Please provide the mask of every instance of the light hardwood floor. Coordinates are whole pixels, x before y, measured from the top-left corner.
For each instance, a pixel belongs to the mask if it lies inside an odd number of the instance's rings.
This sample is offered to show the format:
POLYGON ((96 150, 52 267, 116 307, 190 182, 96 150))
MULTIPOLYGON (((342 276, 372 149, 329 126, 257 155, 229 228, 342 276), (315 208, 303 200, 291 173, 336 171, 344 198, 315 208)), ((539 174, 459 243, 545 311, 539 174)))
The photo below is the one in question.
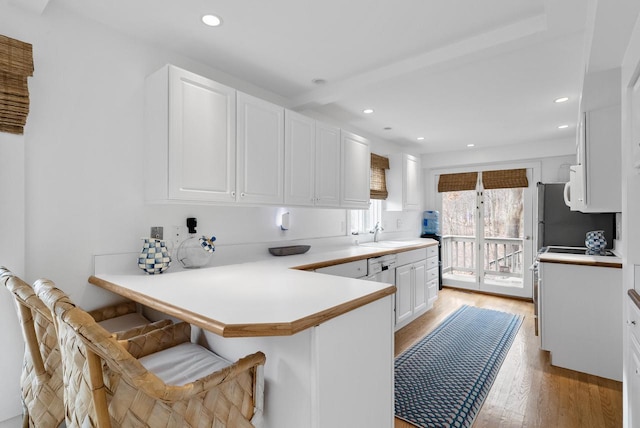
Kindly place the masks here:
MULTIPOLYGON (((441 292, 433 309, 395 334, 395 355, 399 354, 433 329, 450 314, 464 304, 525 315, 525 319, 489 393, 475 421, 473 428, 531 427, 548 428, 616 428, 622 426, 622 383, 552 366, 549 362, 549 352, 539 350, 539 339, 534 333, 533 304, 530 302, 445 288, 441 292)), ((411 424, 396 419, 395 428, 414 428, 411 424)))

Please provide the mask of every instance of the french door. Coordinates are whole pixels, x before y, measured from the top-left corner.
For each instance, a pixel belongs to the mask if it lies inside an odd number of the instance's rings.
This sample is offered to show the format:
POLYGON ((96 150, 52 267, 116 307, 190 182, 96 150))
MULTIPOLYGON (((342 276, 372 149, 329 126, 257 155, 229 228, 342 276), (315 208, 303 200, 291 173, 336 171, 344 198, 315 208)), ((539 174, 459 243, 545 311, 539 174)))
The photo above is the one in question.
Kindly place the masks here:
POLYGON ((476 189, 445 192, 439 194, 442 232, 443 256, 443 281, 444 285, 499 294, 529 298, 532 296, 532 276, 528 268, 533 261, 533 247, 531 238, 533 226, 533 211, 532 206, 533 186, 513 188, 482 189, 482 173, 479 172, 476 189))

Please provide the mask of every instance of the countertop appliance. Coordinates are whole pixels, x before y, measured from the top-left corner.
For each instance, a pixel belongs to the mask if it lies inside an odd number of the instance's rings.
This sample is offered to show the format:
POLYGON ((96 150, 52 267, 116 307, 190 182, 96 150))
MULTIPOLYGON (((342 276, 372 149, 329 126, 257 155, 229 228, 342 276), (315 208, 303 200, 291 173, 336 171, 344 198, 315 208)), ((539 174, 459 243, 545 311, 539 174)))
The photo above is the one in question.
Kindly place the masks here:
POLYGON ((564 183, 551 183, 547 184, 537 183, 538 211, 537 219, 538 225, 537 246, 539 250, 543 247, 553 246, 576 247, 584 247, 586 233, 593 230, 604 230, 608 248, 613 248, 613 243, 615 236, 615 213, 604 213, 588 214, 570 210, 564 202, 564 183))

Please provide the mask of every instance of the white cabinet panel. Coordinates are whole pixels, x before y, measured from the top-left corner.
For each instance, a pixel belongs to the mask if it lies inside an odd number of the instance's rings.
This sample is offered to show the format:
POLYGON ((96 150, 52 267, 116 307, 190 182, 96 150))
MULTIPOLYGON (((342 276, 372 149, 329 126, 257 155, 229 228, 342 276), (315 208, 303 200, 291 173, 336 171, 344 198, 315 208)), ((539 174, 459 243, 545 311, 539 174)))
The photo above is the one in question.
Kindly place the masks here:
POLYGON ((410 319, 413 313, 412 294, 413 281, 412 280, 412 265, 406 265, 396 269, 396 286, 397 288, 395 301, 396 307, 396 325, 402 325, 406 320, 410 319))
POLYGON ((313 206, 336 207, 340 206, 340 185, 341 181, 340 162, 341 156, 340 143, 340 129, 319 122, 294 112, 285 111, 285 203, 299 205, 313 206))
POLYGON ((622 336, 620 329, 622 322, 622 269, 542 262, 539 265, 542 281, 539 285, 540 312, 542 348, 550 351, 551 361, 553 365, 616 380, 622 380, 622 336))
POLYGON ((284 108, 257 98, 238 92, 237 97, 237 151, 238 157, 237 170, 237 198, 238 202, 276 204, 283 202, 284 184, 284 108))
POLYGON ((631 138, 633 161, 633 166, 636 168, 640 168, 640 79, 638 79, 633 87, 631 99, 631 119, 632 133, 631 138))
POLYGON ((620 186, 621 178, 621 107, 618 105, 585 112, 582 116, 578 130, 577 159, 579 165, 571 167, 569 192, 571 209, 583 212, 620 212, 622 199, 620 186))
POLYGON ((401 153, 389 155, 390 168, 387 172, 387 186, 389 193, 385 207, 387 211, 419 210, 421 206, 421 199, 420 194, 421 188, 420 184, 421 176, 421 163, 419 158, 411 155, 401 153))
POLYGON ((417 254, 416 252, 422 253, 422 259, 401 266, 396 269, 396 330, 400 329, 432 307, 433 301, 437 298, 438 274, 438 269, 427 269, 427 262, 424 258, 425 251, 422 249, 398 254, 398 264, 401 264, 402 255, 408 256, 407 259, 414 259, 417 254), (435 273, 435 284, 433 281, 433 273, 435 273), (429 289, 435 286, 435 289, 429 289), (435 298, 433 294, 435 291, 435 298))
POLYGON ((367 275, 367 260, 358 260, 356 261, 334 265, 322 268, 316 269, 315 272, 344 277, 359 278, 363 277, 367 275))
POLYGON ((416 314, 427 309, 428 300, 427 279, 426 261, 424 260, 413 265, 414 283, 414 295, 413 312, 416 314))
POLYGON ((170 65, 164 67, 146 79, 145 108, 146 139, 145 148, 145 176, 146 200, 155 202, 170 200, 213 201, 234 201, 236 156, 235 135, 235 89, 170 65))
POLYGON ((316 137, 315 128, 315 120, 286 109, 285 114, 285 185, 284 202, 288 204, 307 205, 313 205, 315 201, 315 178, 316 174, 315 165, 315 141, 316 137))
POLYGON ((316 205, 328 207, 336 207, 340 205, 340 192, 341 174, 340 170, 341 148, 340 129, 316 121, 316 148, 315 152, 316 160, 315 166, 316 170, 315 187, 316 205))
POLYGON ((360 136, 345 131, 341 131, 341 148, 342 154, 341 173, 342 179, 341 206, 359 209, 368 209, 370 197, 370 150, 368 141, 360 136))

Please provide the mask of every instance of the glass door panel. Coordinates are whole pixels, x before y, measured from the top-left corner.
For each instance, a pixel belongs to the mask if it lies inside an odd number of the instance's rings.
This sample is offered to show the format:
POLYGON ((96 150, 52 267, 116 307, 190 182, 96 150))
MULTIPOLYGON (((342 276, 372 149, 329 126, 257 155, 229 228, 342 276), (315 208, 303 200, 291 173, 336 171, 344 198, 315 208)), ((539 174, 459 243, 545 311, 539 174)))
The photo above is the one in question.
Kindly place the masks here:
POLYGON ((443 250, 443 276, 447 278, 447 283, 462 288, 477 289, 477 253, 476 249, 477 209, 477 191, 471 191, 442 192, 441 227, 443 250))
POLYGON ((484 190, 480 189, 471 191, 441 192, 440 220, 442 237, 443 284, 450 286, 499 294, 529 298, 532 297, 532 276, 528 268, 533 259, 533 248, 530 236, 532 232, 532 188, 496 189, 484 190))
POLYGON ((482 270, 479 276, 481 290, 511 294, 511 290, 505 288, 523 289, 523 276, 524 254, 523 247, 524 235, 524 188, 514 188, 512 189, 493 189, 482 191, 482 197, 483 239, 481 240, 482 258, 482 270))

